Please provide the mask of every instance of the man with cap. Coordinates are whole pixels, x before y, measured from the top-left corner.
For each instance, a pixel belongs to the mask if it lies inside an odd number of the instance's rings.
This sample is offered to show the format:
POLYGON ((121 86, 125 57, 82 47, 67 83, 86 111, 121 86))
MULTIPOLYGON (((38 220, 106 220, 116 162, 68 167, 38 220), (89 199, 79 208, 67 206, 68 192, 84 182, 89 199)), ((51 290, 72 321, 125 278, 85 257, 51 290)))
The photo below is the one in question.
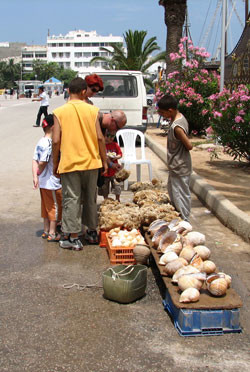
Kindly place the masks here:
POLYGON ((35 98, 31 100, 34 101, 40 101, 40 107, 37 115, 36 124, 34 127, 39 127, 42 114, 44 114, 44 118, 48 116, 48 110, 49 102, 48 97, 45 91, 43 86, 40 86, 39 89, 38 98, 35 98))

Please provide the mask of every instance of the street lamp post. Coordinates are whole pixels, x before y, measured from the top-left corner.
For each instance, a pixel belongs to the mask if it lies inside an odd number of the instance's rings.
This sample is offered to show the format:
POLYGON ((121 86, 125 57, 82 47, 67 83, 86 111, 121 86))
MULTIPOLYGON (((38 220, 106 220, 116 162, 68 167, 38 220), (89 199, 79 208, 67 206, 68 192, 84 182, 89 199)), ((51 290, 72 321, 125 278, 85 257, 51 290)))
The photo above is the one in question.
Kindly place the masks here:
POLYGON ((223 0, 222 9, 222 26, 221 31, 222 29, 221 42, 221 62, 220 67, 221 65, 220 78, 220 91, 222 91, 224 87, 224 83, 225 65, 225 32, 226 14, 226 0, 223 0))

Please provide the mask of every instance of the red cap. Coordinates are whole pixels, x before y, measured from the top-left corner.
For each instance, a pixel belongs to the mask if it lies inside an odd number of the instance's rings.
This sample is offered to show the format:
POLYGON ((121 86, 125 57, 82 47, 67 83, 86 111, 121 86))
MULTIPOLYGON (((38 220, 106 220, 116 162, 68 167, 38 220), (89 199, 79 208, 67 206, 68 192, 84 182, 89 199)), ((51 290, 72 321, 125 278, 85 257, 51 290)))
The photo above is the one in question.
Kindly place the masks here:
POLYGON ((42 128, 45 128, 49 125, 48 124, 46 120, 45 118, 42 122, 42 128))
POLYGON ((89 75, 85 77, 85 80, 88 86, 89 86, 97 85, 98 86, 100 91, 103 91, 104 87, 103 86, 103 82, 101 78, 96 74, 91 74, 93 75, 89 75))

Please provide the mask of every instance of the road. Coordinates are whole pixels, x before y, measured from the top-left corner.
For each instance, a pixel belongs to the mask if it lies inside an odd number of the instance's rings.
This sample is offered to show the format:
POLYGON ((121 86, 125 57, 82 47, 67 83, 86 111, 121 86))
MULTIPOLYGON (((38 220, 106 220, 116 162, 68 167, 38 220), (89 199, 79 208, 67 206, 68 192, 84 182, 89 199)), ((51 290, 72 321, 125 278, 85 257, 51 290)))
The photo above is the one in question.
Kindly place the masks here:
MULTIPOLYGON (((76 289, 64 289, 62 284, 71 283, 101 285, 102 272, 110 265, 106 251, 96 246, 84 246, 83 252, 74 252, 60 249, 56 243, 48 243, 40 238, 42 227, 39 192, 32 189, 31 161, 35 144, 42 135, 42 128, 33 128, 39 104, 24 100, 0 106, 0 124, 1 128, 0 147, 1 166, 0 171, 0 227, 1 231, 0 254, 0 299, 1 303, 0 336, 0 372, 7 372, 138 372, 156 372, 210 371, 249 371, 250 367, 249 345, 250 341, 250 301, 249 297, 250 283, 249 259, 250 255, 249 245, 225 227, 192 194, 192 211, 191 222, 196 230, 206 234, 207 245, 212 251, 212 257, 219 268, 232 276, 234 288, 242 298, 244 305, 240 312, 243 331, 241 334, 229 334, 220 336, 183 338, 178 335, 170 318, 163 308, 160 281, 155 270, 148 269, 148 282, 147 295, 142 299, 130 305, 122 305, 103 299, 102 288, 91 288, 80 291, 76 289)), ((147 148, 147 156, 151 158, 154 176, 163 180, 167 179, 166 166, 147 148)), ((64 102, 62 97, 54 97, 51 102, 50 111, 64 102)), ((132 200, 131 192, 122 191, 122 201, 132 200)), ((148 179, 146 166, 143 172, 144 180, 148 179)), ((135 181, 135 174, 131 173, 131 181, 135 181)))

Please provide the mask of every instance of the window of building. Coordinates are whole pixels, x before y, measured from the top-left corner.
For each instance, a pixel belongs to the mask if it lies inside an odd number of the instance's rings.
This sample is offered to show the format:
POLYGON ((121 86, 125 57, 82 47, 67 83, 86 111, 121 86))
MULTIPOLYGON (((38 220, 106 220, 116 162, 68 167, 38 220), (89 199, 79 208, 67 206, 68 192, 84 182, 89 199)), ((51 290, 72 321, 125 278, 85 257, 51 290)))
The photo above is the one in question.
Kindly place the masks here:
POLYGON ((63 43, 59 43, 58 45, 59 47, 63 47, 63 43))
POLYGON ((63 65, 63 62, 58 62, 59 66, 62 67, 63 67, 64 63, 63 65))
POLYGON ((69 58, 70 56, 70 52, 66 52, 65 55, 66 58, 69 58))
POLYGON ((52 47, 56 47, 58 45, 56 43, 52 43, 52 47))
POLYGON ((100 45, 102 48, 105 44, 106 43, 100 43, 100 45))
POLYGON ((245 56, 244 60, 243 61, 243 68, 247 69, 246 70, 246 71, 249 70, 249 61, 248 56, 245 56))
POLYGON ((70 43, 66 43, 65 45, 66 47, 70 47, 70 43))
POLYGON ((91 45, 95 47, 100 46, 100 43, 92 43, 91 45))
POLYGON ((82 43, 83 48, 84 47, 88 47, 91 46, 91 43, 82 43))
POLYGON ((90 63, 88 62, 83 62, 83 66, 85 67, 89 67, 90 65, 90 63))
POLYGON ((52 58, 56 58, 57 54, 58 53, 52 53, 52 58))
POLYGON ((82 62, 75 62, 75 67, 81 67, 82 66, 82 62))
POLYGON ((81 37, 82 35, 81 34, 77 34, 77 37, 81 37))
POLYGON ((91 57, 91 52, 84 52, 83 55, 83 57, 91 57))
POLYGON ((99 52, 93 52, 92 55, 94 57, 99 56, 99 52))
POLYGON ((59 57, 62 58, 63 57, 63 53, 59 53, 59 57))
POLYGON ((75 52, 74 55, 77 59, 78 58, 82 57, 82 53, 80 52, 75 52))
POLYGON ((70 68, 70 62, 66 62, 65 65, 66 68, 70 68))
POLYGON ((38 58, 45 58, 46 57, 46 53, 35 53, 35 57, 38 58))
POLYGON ((22 57, 25 58, 33 58, 33 53, 25 53, 27 54, 23 54, 22 57))
POLYGON ((82 43, 74 43, 74 47, 82 47, 82 43))

